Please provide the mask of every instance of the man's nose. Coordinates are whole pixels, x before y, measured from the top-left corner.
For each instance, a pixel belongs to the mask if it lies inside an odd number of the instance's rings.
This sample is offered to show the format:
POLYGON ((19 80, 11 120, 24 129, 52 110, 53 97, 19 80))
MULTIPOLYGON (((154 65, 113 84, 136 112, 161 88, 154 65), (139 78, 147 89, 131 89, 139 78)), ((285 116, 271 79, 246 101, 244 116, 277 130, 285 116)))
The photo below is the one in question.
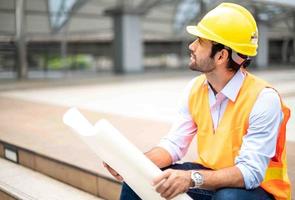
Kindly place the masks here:
POLYGON ((195 49, 195 45, 193 41, 189 46, 189 50, 192 51, 196 50, 195 49))
POLYGON ((196 50, 196 40, 192 42, 189 46, 189 50, 194 51, 196 50))

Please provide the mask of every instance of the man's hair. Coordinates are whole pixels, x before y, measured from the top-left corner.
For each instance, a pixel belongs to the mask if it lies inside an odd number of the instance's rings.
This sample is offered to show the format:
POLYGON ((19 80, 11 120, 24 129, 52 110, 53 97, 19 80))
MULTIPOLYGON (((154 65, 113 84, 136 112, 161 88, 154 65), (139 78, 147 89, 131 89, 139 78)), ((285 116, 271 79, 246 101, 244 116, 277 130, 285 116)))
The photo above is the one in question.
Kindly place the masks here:
MULTIPOLYGON (((210 56, 212 59, 216 54, 216 53, 222 50, 222 49, 226 49, 227 50, 229 55, 228 58, 228 62, 227 67, 229 71, 233 71, 235 72, 239 70, 242 64, 243 65, 245 69, 250 63, 250 59, 248 59, 245 63, 244 61, 241 65, 235 62, 232 58, 232 49, 228 48, 226 48, 223 44, 217 43, 212 43, 211 55, 210 56)), ((244 55, 238 53, 239 56, 245 59, 248 57, 244 55)))

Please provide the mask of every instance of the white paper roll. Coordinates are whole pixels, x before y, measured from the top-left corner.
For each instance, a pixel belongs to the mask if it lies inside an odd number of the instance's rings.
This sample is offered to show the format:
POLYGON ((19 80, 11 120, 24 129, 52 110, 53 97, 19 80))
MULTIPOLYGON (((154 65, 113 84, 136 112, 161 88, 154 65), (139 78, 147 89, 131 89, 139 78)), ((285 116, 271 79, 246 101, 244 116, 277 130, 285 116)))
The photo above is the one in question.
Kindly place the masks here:
MULTIPOLYGON (((153 179, 161 174, 163 172, 143 154, 136 146, 131 143, 116 129, 106 120, 103 119, 97 122, 94 127, 89 122, 76 108, 72 108, 64 114, 63 122, 74 129, 76 133, 78 133, 82 139, 96 154, 99 158, 103 160, 120 174, 128 185, 144 200, 159 200, 164 199, 155 190, 151 184, 153 179)), ((185 194, 181 194, 174 198, 176 200, 190 200, 191 198, 185 194)))

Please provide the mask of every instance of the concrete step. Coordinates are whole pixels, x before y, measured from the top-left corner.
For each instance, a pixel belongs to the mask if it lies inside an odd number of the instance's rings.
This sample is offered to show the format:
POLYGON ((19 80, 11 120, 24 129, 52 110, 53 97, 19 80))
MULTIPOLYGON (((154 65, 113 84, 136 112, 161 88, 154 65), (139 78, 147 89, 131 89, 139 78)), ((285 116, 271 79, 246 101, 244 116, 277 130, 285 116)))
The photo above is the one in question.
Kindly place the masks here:
POLYGON ((0 199, 8 199, 8 195, 10 199, 37 200, 63 200, 67 199, 76 200, 102 200, 102 199, 85 192, 49 177, 7 160, 0 158, 0 199))

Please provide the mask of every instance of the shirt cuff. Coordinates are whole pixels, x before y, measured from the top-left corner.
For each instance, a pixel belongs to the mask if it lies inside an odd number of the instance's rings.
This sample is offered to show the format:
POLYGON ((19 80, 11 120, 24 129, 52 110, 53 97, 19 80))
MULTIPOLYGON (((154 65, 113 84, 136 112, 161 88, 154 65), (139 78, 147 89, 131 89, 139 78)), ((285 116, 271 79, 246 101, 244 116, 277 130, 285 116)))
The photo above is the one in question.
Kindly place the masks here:
POLYGON ((175 148, 173 144, 171 144, 171 142, 167 140, 164 139, 163 138, 157 146, 158 147, 160 147, 166 150, 167 152, 168 150, 168 152, 172 158, 172 160, 173 164, 178 161, 180 160, 180 158, 178 154, 179 153, 175 151, 175 148))
POLYGON ((239 163, 235 165, 239 168, 239 169, 241 172, 243 176, 245 187, 247 189, 253 189, 259 186, 256 181, 254 176, 253 176, 251 172, 246 165, 242 163, 239 163))

